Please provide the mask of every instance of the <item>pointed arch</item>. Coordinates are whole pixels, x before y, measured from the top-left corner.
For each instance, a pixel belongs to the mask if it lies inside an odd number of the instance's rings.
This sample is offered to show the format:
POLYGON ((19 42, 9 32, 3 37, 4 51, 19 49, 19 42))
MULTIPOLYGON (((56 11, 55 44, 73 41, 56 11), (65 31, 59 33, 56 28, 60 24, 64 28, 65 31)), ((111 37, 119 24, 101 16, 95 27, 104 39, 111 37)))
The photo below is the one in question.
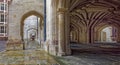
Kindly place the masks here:
POLYGON ((24 36, 23 32, 24 20, 28 17, 32 15, 34 15, 40 18, 41 20, 39 25, 45 23, 43 21, 44 19, 42 14, 37 12, 38 11, 33 11, 35 10, 31 11, 30 11, 24 14, 21 19, 20 26, 20 32, 21 38, 23 41, 23 36, 24 36))

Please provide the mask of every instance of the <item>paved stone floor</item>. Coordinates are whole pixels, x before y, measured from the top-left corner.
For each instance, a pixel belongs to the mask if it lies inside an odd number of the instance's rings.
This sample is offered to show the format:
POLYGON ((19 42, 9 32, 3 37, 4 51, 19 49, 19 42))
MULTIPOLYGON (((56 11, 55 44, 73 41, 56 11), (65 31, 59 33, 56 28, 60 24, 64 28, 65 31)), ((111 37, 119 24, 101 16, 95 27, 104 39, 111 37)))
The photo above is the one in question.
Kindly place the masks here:
POLYGON ((26 50, 6 50, 6 43, 4 41, 0 41, 0 65, 61 65, 55 60, 54 59, 52 56, 48 55, 48 53, 44 52, 46 51, 41 50, 38 44, 38 42, 34 41, 29 41, 29 42, 26 47, 26 50))
POLYGON ((58 59, 67 65, 120 65, 120 54, 99 54, 95 53, 97 54, 93 53, 79 53, 81 54, 76 54, 72 56, 65 56, 58 59))
POLYGON ((119 43, 113 44, 115 43, 110 43, 106 44, 102 43, 103 44, 86 44, 88 45, 84 44, 76 44, 78 45, 74 44, 71 46, 73 55, 71 56, 67 56, 60 58, 60 60, 68 65, 120 65, 120 45, 119 43))
POLYGON ((52 57, 45 52, 41 50, 19 50, 17 51, 9 51, 1 52, 0 55, 0 65, 59 65, 52 57))
MULTIPOLYGON (((42 50, 39 49, 38 51, 38 47, 39 48, 38 42, 34 41, 30 41, 29 44, 26 45, 26 50, 12 50, 8 51, 0 52, 0 65, 59 65, 57 61, 52 58, 54 57, 52 57, 42 50)), ((120 54, 116 53, 107 53, 109 54, 101 53, 94 53, 86 52, 82 52, 80 53, 74 54, 70 56, 68 56, 58 57, 57 59, 64 63, 66 65, 120 65, 120 54)), ((0 44, 0 51, 6 50, 5 49, 5 45, 6 45, 4 41, 1 41, 0 44)))
POLYGON ((39 42, 38 42, 35 40, 31 41, 33 40, 29 40, 29 41, 25 43, 25 49, 40 49, 40 45, 39 42))

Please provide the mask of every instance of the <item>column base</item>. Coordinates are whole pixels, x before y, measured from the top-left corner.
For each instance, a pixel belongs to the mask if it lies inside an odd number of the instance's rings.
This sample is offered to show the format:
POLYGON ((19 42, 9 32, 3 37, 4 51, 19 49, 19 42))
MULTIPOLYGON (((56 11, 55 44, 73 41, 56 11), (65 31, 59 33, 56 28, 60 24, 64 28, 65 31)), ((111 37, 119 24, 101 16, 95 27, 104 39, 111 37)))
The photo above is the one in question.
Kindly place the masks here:
POLYGON ((65 52, 58 52, 58 56, 65 56, 65 52))
POLYGON ((66 52, 66 55, 71 55, 72 54, 70 49, 69 51, 68 49, 68 52, 66 52))

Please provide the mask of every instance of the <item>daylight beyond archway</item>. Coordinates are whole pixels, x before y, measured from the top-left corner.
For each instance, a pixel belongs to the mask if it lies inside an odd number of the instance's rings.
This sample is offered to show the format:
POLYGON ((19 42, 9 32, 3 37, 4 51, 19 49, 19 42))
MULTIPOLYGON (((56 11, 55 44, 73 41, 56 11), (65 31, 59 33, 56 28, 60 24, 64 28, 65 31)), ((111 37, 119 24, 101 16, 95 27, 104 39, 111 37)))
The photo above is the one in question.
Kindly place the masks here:
POLYGON ((104 43, 108 43, 106 42, 111 43, 116 43, 117 37, 116 38, 117 33, 117 29, 116 31, 115 27, 112 27, 111 26, 104 28, 101 32, 101 42, 104 43))
POLYGON ((40 18, 34 15, 32 15, 28 17, 24 20, 24 30, 23 28, 24 32, 24 38, 23 38, 25 42, 25 49, 36 49, 40 48, 40 46, 41 42, 40 44, 41 39, 40 36, 41 38, 40 34, 41 36, 40 31, 41 33, 40 28, 40 24, 39 26, 40 22, 40 18))

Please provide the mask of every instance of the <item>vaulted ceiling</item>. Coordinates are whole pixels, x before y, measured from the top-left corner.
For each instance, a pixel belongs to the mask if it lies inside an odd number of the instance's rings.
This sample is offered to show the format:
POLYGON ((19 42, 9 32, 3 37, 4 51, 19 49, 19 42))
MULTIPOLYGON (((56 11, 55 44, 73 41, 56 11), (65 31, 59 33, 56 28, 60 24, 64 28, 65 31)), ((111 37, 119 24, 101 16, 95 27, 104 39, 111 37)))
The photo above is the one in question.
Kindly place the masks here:
POLYGON ((92 28, 102 23, 106 23, 111 25, 115 25, 114 24, 119 26, 120 24, 120 0, 70 0, 69 13, 70 11, 71 18, 71 22, 73 23, 77 23, 76 26, 81 26, 83 25, 89 28, 93 27, 92 28))

